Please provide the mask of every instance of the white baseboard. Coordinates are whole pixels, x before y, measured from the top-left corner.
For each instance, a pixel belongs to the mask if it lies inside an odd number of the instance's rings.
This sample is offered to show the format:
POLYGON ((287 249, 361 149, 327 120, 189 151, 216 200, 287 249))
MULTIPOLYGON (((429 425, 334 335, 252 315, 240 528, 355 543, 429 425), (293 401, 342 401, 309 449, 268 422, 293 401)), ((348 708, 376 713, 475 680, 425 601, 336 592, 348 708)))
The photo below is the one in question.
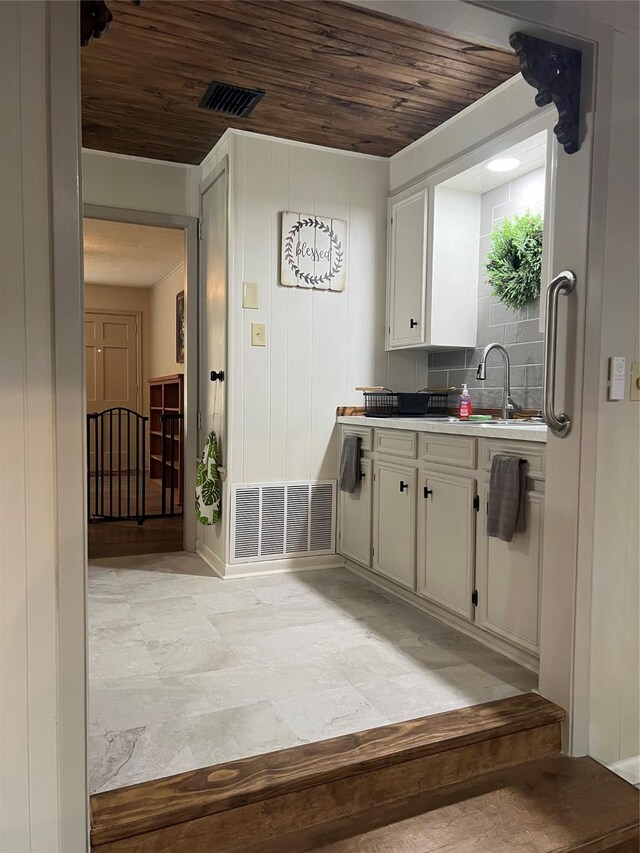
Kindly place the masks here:
POLYGON ((224 578, 225 562, 206 545, 199 542, 197 544, 196 551, 201 558, 210 566, 218 577, 224 578))
POLYGON ((324 569, 331 569, 344 568, 345 564, 344 558, 340 555, 334 554, 319 556, 299 557, 231 564, 225 563, 206 546, 199 545, 198 552, 202 558, 215 572, 222 579, 232 579, 324 569))
POLYGON ((636 786, 640 784, 640 754, 632 757, 615 762, 606 766, 614 773, 632 784, 636 786))
POLYGON ((418 595, 387 580, 376 573, 347 559, 345 563, 347 569, 440 621, 453 628, 467 635, 535 673, 539 672, 539 660, 529 652, 519 649, 458 617, 435 604, 428 602, 418 595))

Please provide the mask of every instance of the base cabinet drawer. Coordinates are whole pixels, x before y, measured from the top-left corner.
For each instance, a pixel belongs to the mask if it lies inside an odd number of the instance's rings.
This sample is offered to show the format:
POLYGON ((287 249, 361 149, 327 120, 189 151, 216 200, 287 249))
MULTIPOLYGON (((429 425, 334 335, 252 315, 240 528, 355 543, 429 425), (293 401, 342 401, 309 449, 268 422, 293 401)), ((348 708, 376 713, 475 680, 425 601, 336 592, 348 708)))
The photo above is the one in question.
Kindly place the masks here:
POLYGON ((416 585, 415 569, 416 551, 416 491, 418 476, 416 468, 378 460, 374 465, 373 534, 374 545, 372 569, 398 583, 415 591, 416 585))
POLYGON ((418 592, 426 598, 468 620, 473 619, 475 609, 472 600, 474 585, 475 555, 475 515, 474 500, 476 496, 476 479, 425 469, 420 472, 418 496, 417 528, 418 532, 417 575, 418 592))
POLYGON ((394 429, 376 429, 374 437, 374 448, 376 452, 386 455, 415 459, 417 452, 417 433, 394 429))
POLYGON ((539 594, 541 577, 543 545, 544 495, 538 492, 528 491, 525 504, 526 530, 521 533, 516 533, 510 543, 486 535, 487 506, 490 499, 488 483, 481 488, 478 538, 478 564, 477 571, 478 605, 476 618, 481 627, 535 653, 539 651, 539 594))
POLYGON ((370 452, 373 448, 373 429, 369 427, 365 427, 357 425, 341 425, 339 441, 339 455, 340 455, 344 438, 349 435, 353 435, 357 436, 361 439, 360 448, 362 452, 370 452))
POLYGON ((338 551, 347 558, 367 568, 371 568, 372 534, 372 519, 373 467, 371 459, 361 459, 361 467, 362 477, 359 486, 353 494, 338 490, 339 513, 338 518, 338 551))

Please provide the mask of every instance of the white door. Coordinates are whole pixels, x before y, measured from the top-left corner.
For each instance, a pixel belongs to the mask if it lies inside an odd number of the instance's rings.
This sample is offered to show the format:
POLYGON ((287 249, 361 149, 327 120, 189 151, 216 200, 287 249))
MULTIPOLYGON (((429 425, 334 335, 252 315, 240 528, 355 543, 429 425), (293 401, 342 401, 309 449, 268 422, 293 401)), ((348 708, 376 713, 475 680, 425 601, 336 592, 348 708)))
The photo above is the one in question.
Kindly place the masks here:
MULTIPOLYGON (((124 408, 138 412, 139 377, 138 366, 137 318, 133 315, 85 312, 86 407, 88 415, 113 408, 124 408)), ((102 443, 104 450, 103 467, 107 470, 126 470, 130 467, 126 423, 126 419, 121 421, 120 436, 114 424, 114 436, 110 435, 110 420, 105 422, 102 443)), ((95 471, 95 442, 90 442, 89 471, 95 471)))
POLYGON ((533 491, 527 491, 525 506, 526 528, 524 532, 515 534, 511 543, 486 535, 487 506, 490 498, 488 483, 484 483, 481 490, 478 537, 478 566, 477 570, 478 604, 477 622, 484 628, 530 651, 537 652, 539 648, 539 595, 542 567, 543 541, 544 495, 533 491))
MULTIPOLYGON (((218 442, 218 466, 224 468, 227 459, 226 432, 227 341, 228 193, 228 178, 225 160, 216 173, 211 184, 201 196, 200 287, 200 350, 199 354, 200 408, 199 454, 210 431, 214 429, 218 442), (211 381, 211 372, 224 373, 224 380, 211 381)), ((198 526, 199 543, 210 550, 216 558, 226 561, 226 519, 227 493, 223 486, 223 520, 211 527, 198 526)))
POLYGON ((415 591, 415 526, 417 471, 413 468, 384 461, 379 461, 374 464, 374 540, 373 569, 402 585, 415 591))
POLYGON ((427 208, 428 194, 425 188, 390 203, 390 234, 388 348, 410 346, 424 342, 424 305, 426 282, 427 208))
POLYGON ((467 619, 472 620, 474 608, 472 601, 474 585, 475 551, 475 518, 474 499, 476 495, 476 480, 427 469, 420 473, 418 504, 418 592, 430 600, 467 619))
POLYGON ((372 528, 372 461, 368 459, 361 459, 361 470, 362 476, 360 484, 354 493, 339 492, 339 551, 343 556, 368 568, 371 568, 372 528))

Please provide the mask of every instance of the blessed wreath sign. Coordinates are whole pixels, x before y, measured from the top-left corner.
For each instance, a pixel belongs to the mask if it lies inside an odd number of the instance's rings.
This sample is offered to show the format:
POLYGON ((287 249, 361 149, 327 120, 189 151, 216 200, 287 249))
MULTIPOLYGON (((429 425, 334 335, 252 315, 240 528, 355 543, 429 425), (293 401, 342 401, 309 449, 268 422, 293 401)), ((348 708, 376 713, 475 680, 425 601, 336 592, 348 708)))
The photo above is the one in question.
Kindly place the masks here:
POLYGON ((346 285, 346 246, 347 222, 343 220, 325 218, 313 215, 283 212, 281 283, 285 286, 312 288, 325 290, 342 291, 346 285))

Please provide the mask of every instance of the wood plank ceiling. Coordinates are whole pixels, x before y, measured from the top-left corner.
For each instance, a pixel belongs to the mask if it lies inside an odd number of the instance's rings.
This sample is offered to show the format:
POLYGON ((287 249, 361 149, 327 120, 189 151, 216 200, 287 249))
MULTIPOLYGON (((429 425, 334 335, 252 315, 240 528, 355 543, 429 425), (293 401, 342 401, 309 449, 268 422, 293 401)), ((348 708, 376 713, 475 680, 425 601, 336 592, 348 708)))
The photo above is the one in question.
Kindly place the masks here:
POLYGON ((519 71, 515 55, 369 10, 330 0, 147 0, 139 7, 125 0, 108 0, 115 20, 105 36, 82 49, 83 145, 89 148, 187 163, 199 163, 229 126, 311 143, 389 157, 479 98, 519 71), (267 92, 249 118, 235 118, 202 110, 197 105, 212 80, 263 90, 267 92))

